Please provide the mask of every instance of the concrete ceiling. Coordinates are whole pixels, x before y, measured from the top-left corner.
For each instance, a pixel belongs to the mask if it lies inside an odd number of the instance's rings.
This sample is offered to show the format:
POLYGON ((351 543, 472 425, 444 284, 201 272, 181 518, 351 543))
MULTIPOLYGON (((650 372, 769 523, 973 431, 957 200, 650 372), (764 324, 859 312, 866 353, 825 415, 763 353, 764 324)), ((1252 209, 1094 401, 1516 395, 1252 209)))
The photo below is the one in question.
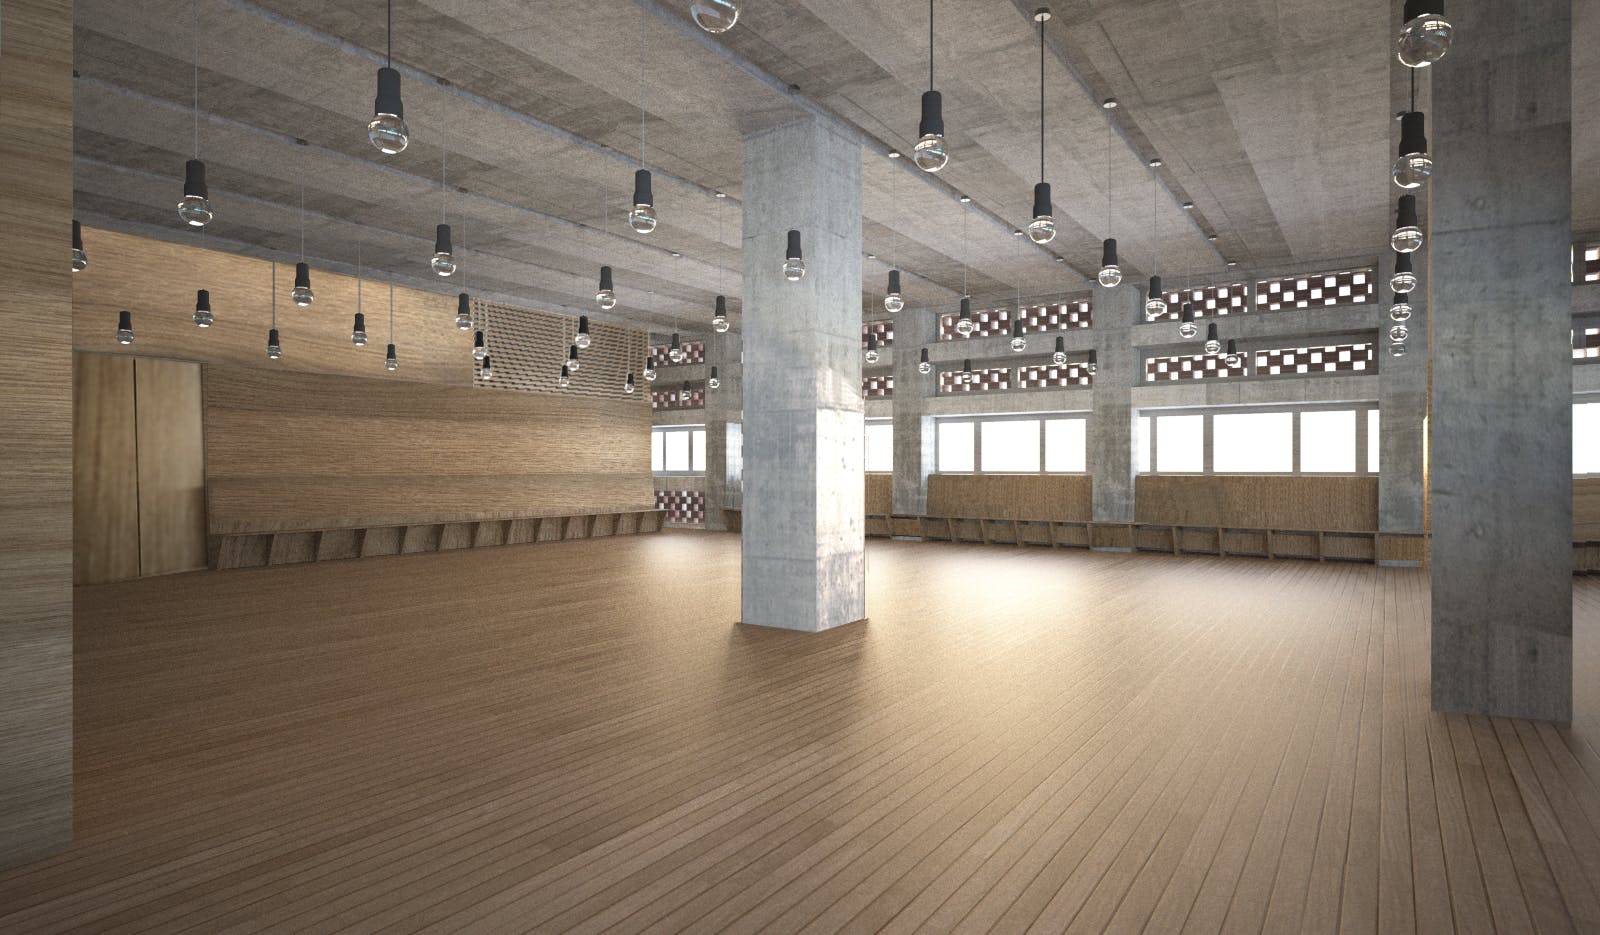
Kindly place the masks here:
MULTIPOLYGON (((385 39, 382 0, 199 0, 196 33, 192 0, 80 0, 76 8, 76 193, 79 218, 115 228, 279 257, 300 252, 300 183, 305 182, 304 250, 317 267, 352 269, 358 244, 373 275, 448 292, 462 289, 525 305, 589 313, 599 265, 614 266, 621 305, 608 317, 662 330, 703 328, 718 292, 738 307, 740 136, 811 110, 856 127, 863 139, 865 300, 875 308, 890 261, 904 268, 910 306, 953 304, 967 275, 978 300, 1080 294, 1098 262, 1101 237, 1116 236, 1130 274, 1163 273, 1170 285, 1371 260, 1384 245, 1391 207, 1390 3, 1331 4, 1312 0, 1067 0, 1046 26, 1047 178, 1053 184, 1060 236, 1044 249, 1011 234, 1027 224, 1038 167, 1038 35, 1026 0, 940 3, 935 41, 936 71, 953 148, 952 164, 935 178, 884 154, 911 147, 927 73, 927 5, 919 0, 746 0, 736 29, 714 38, 688 20, 688 0, 396 0, 394 58, 403 75, 410 148, 384 158, 364 138, 385 39), (174 211, 194 137, 191 48, 198 40, 200 139, 218 219, 201 235, 181 228, 174 211), (629 233, 623 218, 642 142, 640 114, 662 225, 648 238, 629 233), (454 227, 463 273, 441 282, 425 269, 442 207, 454 227), (450 193, 440 192, 442 158, 450 193)), ((1576 198, 1585 228, 1600 227, 1600 207, 1591 191, 1576 198)), ((1595 66, 1588 48, 1574 53, 1577 71, 1595 66)))

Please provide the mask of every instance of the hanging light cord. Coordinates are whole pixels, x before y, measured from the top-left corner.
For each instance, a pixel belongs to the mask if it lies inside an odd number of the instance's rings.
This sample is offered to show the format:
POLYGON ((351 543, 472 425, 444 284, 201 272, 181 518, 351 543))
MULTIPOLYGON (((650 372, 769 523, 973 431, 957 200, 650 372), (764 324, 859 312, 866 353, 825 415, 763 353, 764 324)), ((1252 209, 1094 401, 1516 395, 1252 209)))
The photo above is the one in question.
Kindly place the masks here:
POLYGON ((393 345, 394 306, 394 288, 391 282, 389 289, 389 338, 387 343, 393 345))
POLYGON ((276 329, 276 262, 271 263, 271 328, 276 329))
POLYGON ((305 225, 304 196, 305 190, 303 156, 300 174, 300 193, 299 197, 300 219, 300 260, 304 263, 305 257, 305 225))
POLYGON ((357 310, 359 314, 362 310, 362 261, 361 244, 358 240, 357 249, 357 310))
POLYGON ((195 158, 199 159, 199 119, 198 96, 198 51, 199 47, 198 10, 198 0, 194 0, 192 8, 194 37, 193 48, 193 90, 194 112, 194 144, 195 158))
POLYGON ((645 152, 646 134, 645 82, 646 76, 646 25, 641 17, 640 45, 639 94, 640 118, 640 168, 646 168, 645 152))
POLYGON ((1044 19, 1039 19, 1039 76, 1040 98, 1040 182, 1045 181, 1045 93, 1044 80, 1045 57, 1044 34, 1044 19))
POLYGON ((963 297, 970 298, 970 294, 968 290, 968 269, 970 257, 970 242, 968 237, 967 224, 968 215, 971 211, 963 205, 962 231, 963 247, 963 297))
POLYGON ((1410 87, 1410 110, 1414 112, 1416 109, 1416 73, 1418 69, 1409 69, 1410 87))
POLYGON ((388 0, 386 6, 387 10, 386 17, 386 66, 392 68, 392 0, 388 0))
POLYGON ((446 211, 446 204, 448 197, 448 188, 446 178, 446 171, 447 149, 441 148, 441 223, 447 222, 446 211))
POLYGON ((929 0, 929 89, 934 91, 934 0, 929 0))
POLYGON ((1159 181, 1156 170, 1152 169, 1151 179, 1152 205, 1152 250, 1151 271, 1153 275, 1158 272, 1159 256, 1159 213, 1158 209, 1159 195, 1159 181))

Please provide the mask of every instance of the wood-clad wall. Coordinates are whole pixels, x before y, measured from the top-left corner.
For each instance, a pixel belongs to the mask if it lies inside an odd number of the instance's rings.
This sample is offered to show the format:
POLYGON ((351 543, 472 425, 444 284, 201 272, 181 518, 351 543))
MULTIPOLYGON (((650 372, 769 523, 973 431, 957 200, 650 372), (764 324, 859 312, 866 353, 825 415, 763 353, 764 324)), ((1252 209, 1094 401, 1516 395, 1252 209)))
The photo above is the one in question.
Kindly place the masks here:
POLYGON ((24 862, 68 845, 72 829, 72 366, 70 341, 61 324, 71 316, 69 252, 72 214, 72 5, 70 0, 8 0, 0 4, 0 220, 8 276, 0 295, 0 501, 0 771, 0 866, 24 862))
POLYGON ((1141 475, 1136 481, 1136 521, 1146 523, 1243 528, 1369 532, 1377 529, 1378 478, 1371 476, 1269 475, 1141 475))
POLYGON ((1089 521, 1092 516, 1092 477, 1087 474, 1047 474, 1033 475, 933 474, 928 479, 927 516, 1043 520, 1063 522, 1089 521))
POLYGON ((865 505, 864 512, 868 515, 887 515, 892 513, 892 487, 893 475, 889 473, 867 473, 864 475, 865 495, 864 501, 865 505))
POLYGON ((1573 541, 1600 541, 1600 477, 1574 477, 1573 482, 1573 541))
POLYGON ((453 297, 396 286, 394 335, 401 367, 392 377, 383 369, 388 330, 388 286, 363 281, 361 294, 370 344, 356 350, 349 340, 356 306, 355 278, 312 269, 313 305, 303 309, 293 305, 294 260, 277 263, 277 318, 284 354, 278 362, 265 359, 265 348, 271 320, 272 265, 269 261, 87 227, 83 233, 91 266, 72 280, 72 346, 81 351, 233 364, 270 369, 468 385, 472 378, 472 334, 455 328, 456 301, 453 297), (216 323, 207 330, 194 327, 191 317, 199 288, 209 289, 216 323), (114 338, 119 310, 131 311, 136 341, 130 346, 118 345, 114 338))
POLYGON ((74 354, 73 583, 92 584, 206 568, 206 545, 200 364, 93 354, 74 354))
POLYGON ((305 529, 432 523, 654 509, 650 459, 651 410, 647 399, 637 396, 616 400, 510 393, 403 382, 208 366, 204 376, 205 458, 209 529, 213 535, 305 529))

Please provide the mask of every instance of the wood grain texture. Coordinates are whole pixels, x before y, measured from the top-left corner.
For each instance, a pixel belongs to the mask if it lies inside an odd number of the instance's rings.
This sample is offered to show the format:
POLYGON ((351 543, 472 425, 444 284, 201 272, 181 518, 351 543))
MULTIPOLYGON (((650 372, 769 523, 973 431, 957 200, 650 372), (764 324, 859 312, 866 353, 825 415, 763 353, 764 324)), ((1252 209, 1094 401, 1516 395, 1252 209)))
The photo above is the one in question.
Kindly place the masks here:
POLYGON ((134 361, 138 442, 139 573, 145 577, 206 568, 206 536, 201 374, 200 364, 140 358, 134 361))
POLYGON ((103 583, 139 577, 140 569, 140 536, 137 417, 133 359, 103 355, 75 354, 73 358, 73 584, 103 583))
POLYGON ((1139 522, 1263 529, 1349 531, 1372 532, 1377 526, 1377 478, 1373 476, 1261 475, 1141 475, 1136 482, 1136 515, 1139 522))
POLYGON ((992 474, 933 474, 928 479, 927 515, 933 516, 1070 521, 1088 521, 1092 515, 1092 477, 1086 474, 1007 475, 992 474))
POLYGON ((1600 541, 1600 477, 1574 477, 1572 482, 1573 486, 1573 541, 1600 541))
POLYGON ((887 515, 893 512, 892 503, 892 487, 893 475, 888 473, 865 473, 864 478, 865 491, 864 495, 865 511, 866 515, 887 515))
POLYGON ((1558 726, 1435 714, 1429 705, 1427 573, 1367 566, 873 541, 869 545, 869 623, 814 635, 738 627, 738 537, 684 533, 193 575, 81 589, 78 657, 82 675, 79 839, 67 853, 0 875, 0 931, 321 931, 1160 932, 1595 932, 1600 871, 1600 794, 1558 726))
POLYGON ((210 534, 415 524, 417 538, 401 537, 401 551, 421 551, 439 535, 421 528, 443 523, 654 509, 650 464, 650 408, 639 398, 607 400, 477 390, 410 383, 208 366, 204 375, 206 470, 210 534))
POLYGON ((72 212, 72 4, 67 0, 6 0, 0 8, 0 221, 9 276, 0 296, 0 487, 0 767, 0 867, 65 847, 72 834, 72 448, 73 428, 71 344, 62 325, 71 316, 69 252, 72 212))

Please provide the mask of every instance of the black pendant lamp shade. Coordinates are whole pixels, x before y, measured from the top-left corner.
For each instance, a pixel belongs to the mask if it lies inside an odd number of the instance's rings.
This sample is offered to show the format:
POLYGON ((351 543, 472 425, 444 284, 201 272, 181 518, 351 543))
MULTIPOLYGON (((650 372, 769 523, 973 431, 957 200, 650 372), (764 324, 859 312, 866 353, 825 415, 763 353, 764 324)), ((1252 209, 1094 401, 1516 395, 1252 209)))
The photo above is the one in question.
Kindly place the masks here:
POLYGON ((296 304, 303 307, 308 306, 312 303, 312 297, 309 265, 303 261, 297 262, 293 295, 296 304))
POLYGON ((1049 183, 1040 181, 1034 185, 1033 206, 1033 214, 1035 218, 1053 215, 1051 192, 1051 187, 1049 183))
POLYGON ((1157 299, 1164 299, 1163 282, 1160 275, 1152 275, 1150 278, 1147 298, 1152 300, 1157 299))
POLYGON ((929 363, 929 350, 925 347, 921 349, 919 363, 925 364, 929 363))
POLYGON ((80 222, 74 219, 72 223, 72 269, 74 273, 82 271, 88 266, 88 259, 84 249, 80 222))
MULTIPOLYGON (((483 331, 480 330, 475 332, 474 339, 474 348, 475 352, 482 352, 486 347, 483 331)), ((483 355, 475 353, 481 360, 483 355)))
POLYGON ((942 116, 942 96, 939 91, 930 89, 921 95, 921 118, 919 123, 918 132, 919 137, 933 136, 943 136, 945 132, 945 126, 942 116))
POLYGON ((464 292, 458 294, 458 309, 456 322, 458 327, 462 330, 466 330, 470 327, 471 319, 470 297, 468 293, 464 292))
POLYGON ((1086 364, 1087 371, 1092 375, 1097 372, 1097 350, 1091 349, 1088 353, 1086 364))
POLYGON ((1425 116, 1422 112, 1412 111, 1403 114, 1401 118, 1401 139, 1398 151, 1399 156, 1406 156, 1427 152, 1427 143, 1425 133, 1425 116))
POLYGON ((208 199, 208 189, 206 179, 206 171, 204 162, 198 159, 189 159, 185 165, 185 173, 184 196, 189 197, 197 197, 203 199, 208 199))
POLYGON ((386 347, 386 369, 391 370, 397 369, 398 362, 397 357, 396 345, 390 342, 386 347))
POLYGON ((897 269, 893 269, 888 272, 888 284, 887 293, 893 295, 897 295, 901 293, 901 272, 897 269))
POLYGON ((368 126, 369 141, 381 152, 387 155, 394 155, 405 150, 409 141, 409 131, 404 121, 404 110, 401 94, 400 73, 387 63, 377 71, 377 91, 374 103, 374 115, 368 126))
POLYGON ((586 315, 580 315, 575 340, 576 346, 581 349, 586 349, 591 345, 592 341, 590 333, 589 320, 586 315))
POLYGON ((1180 315, 1180 321, 1184 323, 1193 323, 1195 320, 1195 315, 1192 303, 1185 302, 1183 306, 1180 315))
POLYGON ((1413 227, 1420 227, 1416 203, 1416 196, 1407 194, 1398 198, 1396 228, 1413 227))
POLYGON ((960 302, 959 311, 959 319, 969 321, 972 319, 972 305, 970 296, 963 296, 960 302))
POLYGON ((803 259, 801 244, 801 235, 799 230, 788 230, 787 237, 786 259, 795 260, 803 259))
POLYGON ((963 359, 962 370, 960 375, 959 382, 966 383, 970 383, 973 377, 972 372, 971 359, 963 359))
POLYGON ((377 88, 374 106, 374 115, 386 114, 400 119, 404 119, 404 108, 401 92, 401 76, 397 69, 384 65, 378 70, 377 81, 377 88))
POLYGON ((1103 241, 1102 268, 1119 266, 1117 250, 1117 242, 1115 238, 1108 238, 1103 241))
POLYGON ((356 312, 354 316, 354 322, 352 332, 352 343, 356 346, 360 347, 366 345, 366 333, 364 313, 360 312, 356 312))
POLYGON ((633 196, 633 204, 637 206, 642 205, 653 206, 652 178, 650 170, 641 168, 635 171, 635 186, 633 196))
POLYGON ((569 354, 565 365, 567 369, 574 371, 580 369, 579 350, 576 344, 569 345, 569 354))
POLYGON ((193 321, 196 326, 203 328, 208 328, 213 324, 214 318, 211 305, 209 291, 205 289, 198 289, 193 321))
POLYGON ((130 311, 124 310, 119 312, 117 332, 117 339, 119 344, 127 345, 133 343, 134 336, 130 311))
POLYGON ((278 328, 274 327, 269 330, 267 346, 267 354, 270 359, 278 359, 281 355, 281 342, 278 328))
POLYGON ((1054 354, 1065 354, 1065 342, 1063 336, 1056 336, 1054 343, 1054 354))
POLYGON ((436 226, 435 254, 453 254, 451 228, 448 223, 441 223, 436 226))
POLYGON ((600 270, 598 293, 614 293, 614 286, 613 271, 610 266, 602 266, 600 270))

